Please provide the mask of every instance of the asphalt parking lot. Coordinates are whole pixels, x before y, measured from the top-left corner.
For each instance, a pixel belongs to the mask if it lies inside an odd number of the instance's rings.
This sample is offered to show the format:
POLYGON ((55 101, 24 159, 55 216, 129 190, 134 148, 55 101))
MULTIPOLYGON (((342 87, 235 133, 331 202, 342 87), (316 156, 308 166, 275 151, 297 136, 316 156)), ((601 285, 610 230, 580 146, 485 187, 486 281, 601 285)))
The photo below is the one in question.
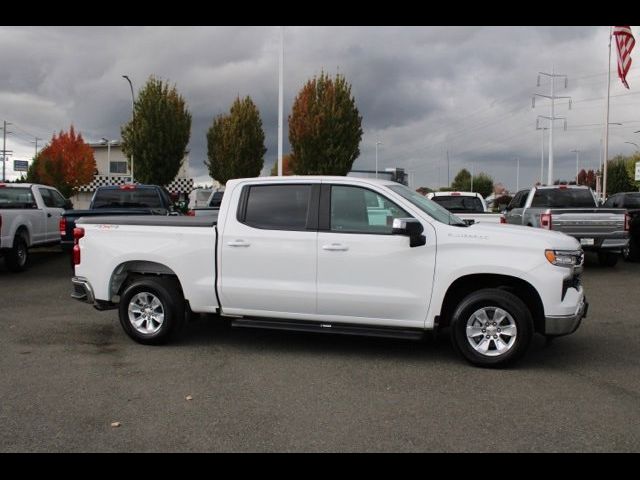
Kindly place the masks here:
POLYGON ((137 345, 122 332, 115 311, 102 312, 70 299, 70 270, 67 258, 54 250, 34 251, 31 268, 23 274, 11 274, 0 264, 0 452, 258 451, 640 451, 640 264, 619 263, 615 269, 600 268, 593 261, 587 265, 584 281, 590 303, 589 316, 577 332, 547 345, 541 337, 536 338, 526 358, 509 370, 487 370, 471 367, 455 354, 446 335, 424 342, 236 329, 205 319, 188 325, 177 343, 159 348, 137 345))

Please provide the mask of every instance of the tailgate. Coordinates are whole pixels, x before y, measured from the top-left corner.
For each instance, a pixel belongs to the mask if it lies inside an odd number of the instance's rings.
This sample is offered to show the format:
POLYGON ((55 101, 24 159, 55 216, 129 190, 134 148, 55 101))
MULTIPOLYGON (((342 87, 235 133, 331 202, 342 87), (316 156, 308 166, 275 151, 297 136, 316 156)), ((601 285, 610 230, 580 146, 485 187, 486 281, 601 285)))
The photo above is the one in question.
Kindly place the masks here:
POLYGON ((587 237, 604 239, 609 238, 625 238, 625 232, 624 228, 625 216, 624 210, 618 209, 603 209, 595 208, 593 209, 552 209, 552 229, 579 238, 583 238, 587 237))

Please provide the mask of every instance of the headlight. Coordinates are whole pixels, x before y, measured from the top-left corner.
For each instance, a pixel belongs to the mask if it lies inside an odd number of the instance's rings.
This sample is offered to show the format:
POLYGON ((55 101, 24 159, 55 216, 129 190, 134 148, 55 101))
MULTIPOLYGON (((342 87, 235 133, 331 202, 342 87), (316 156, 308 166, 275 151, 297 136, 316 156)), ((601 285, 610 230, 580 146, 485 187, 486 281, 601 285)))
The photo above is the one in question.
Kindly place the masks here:
POLYGON ((560 266, 569 267, 573 267, 582 265, 583 259, 583 252, 580 250, 564 251, 566 250, 545 250, 545 256, 549 262, 555 265, 560 266))

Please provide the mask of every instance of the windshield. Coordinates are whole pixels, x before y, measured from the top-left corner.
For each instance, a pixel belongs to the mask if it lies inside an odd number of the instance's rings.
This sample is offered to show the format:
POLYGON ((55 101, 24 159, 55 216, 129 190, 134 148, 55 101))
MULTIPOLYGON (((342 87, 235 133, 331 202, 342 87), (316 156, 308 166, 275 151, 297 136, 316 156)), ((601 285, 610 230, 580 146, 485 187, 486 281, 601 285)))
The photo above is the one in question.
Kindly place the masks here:
POLYGON ((464 221, 457 217, 441 206, 418 193, 403 185, 396 185, 388 186, 388 188, 410 202, 422 211, 441 223, 458 226, 468 226, 464 221))
POLYGON ((462 196, 442 196, 436 195, 431 200, 437 203, 445 208, 449 211, 455 213, 484 213, 483 205, 481 201, 478 197, 462 196))
POLYGON ((537 189, 532 200, 531 207, 566 208, 593 208, 597 206, 590 189, 582 188, 558 188, 554 189, 546 188, 544 189, 537 189))

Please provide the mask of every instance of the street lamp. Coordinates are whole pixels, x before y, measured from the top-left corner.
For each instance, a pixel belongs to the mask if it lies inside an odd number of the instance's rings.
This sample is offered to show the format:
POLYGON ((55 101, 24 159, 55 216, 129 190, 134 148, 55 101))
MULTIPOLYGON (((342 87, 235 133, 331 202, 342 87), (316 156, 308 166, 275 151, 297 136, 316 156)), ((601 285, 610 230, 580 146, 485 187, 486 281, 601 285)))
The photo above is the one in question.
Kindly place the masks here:
MULTIPOLYGON (((132 83, 130 79, 127 75, 122 75, 123 78, 127 80, 130 86, 131 92, 132 104, 132 122, 134 119, 134 105, 135 101, 133 88, 132 83)), ((132 152, 131 157, 131 183, 134 183, 134 156, 132 152)))
POLYGON ((378 146, 382 144, 382 142, 378 141, 376 143, 376 151, 375 149, 376 155, 376 159, 375 174, 375 178, 378 179, 378 146))

